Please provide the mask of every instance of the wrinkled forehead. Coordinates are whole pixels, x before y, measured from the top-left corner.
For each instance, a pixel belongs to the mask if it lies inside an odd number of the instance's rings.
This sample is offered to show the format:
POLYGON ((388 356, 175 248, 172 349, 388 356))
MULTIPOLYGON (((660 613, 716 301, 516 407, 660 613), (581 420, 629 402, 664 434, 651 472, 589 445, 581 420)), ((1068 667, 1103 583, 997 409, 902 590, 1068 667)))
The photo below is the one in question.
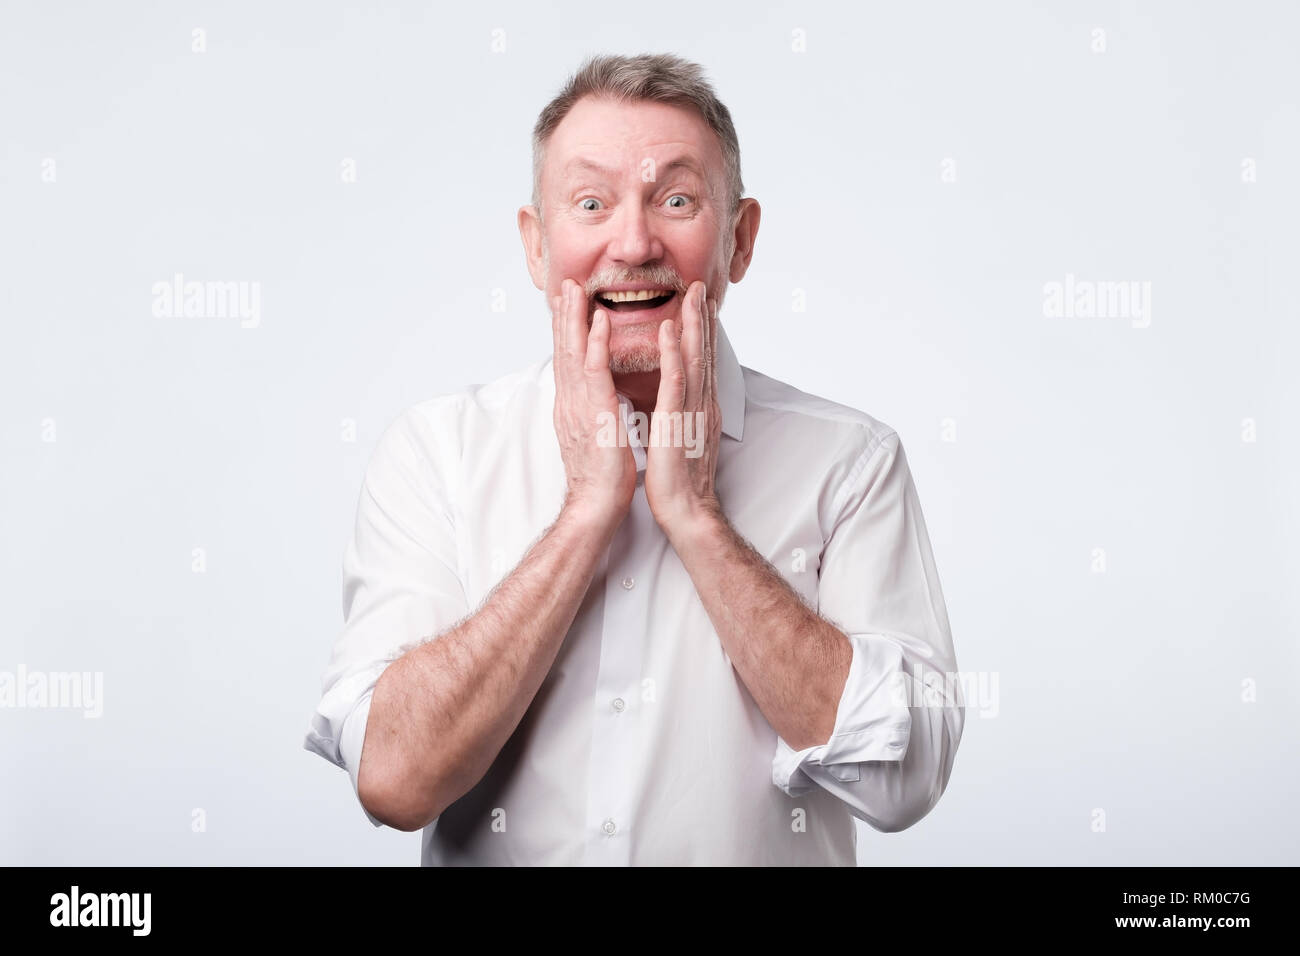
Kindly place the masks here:
POLYGON ((665 103, 586 97, 576 104, 555 129, 545 149, 544 175, 548 183, 561 185, 574 179, 598 176, 645 179, 647 172, 660 176, 672 172, 696 175, 707 184, 716 184, 723 173, 723 159, 718 138, 701 116, 690 108, 665 103))

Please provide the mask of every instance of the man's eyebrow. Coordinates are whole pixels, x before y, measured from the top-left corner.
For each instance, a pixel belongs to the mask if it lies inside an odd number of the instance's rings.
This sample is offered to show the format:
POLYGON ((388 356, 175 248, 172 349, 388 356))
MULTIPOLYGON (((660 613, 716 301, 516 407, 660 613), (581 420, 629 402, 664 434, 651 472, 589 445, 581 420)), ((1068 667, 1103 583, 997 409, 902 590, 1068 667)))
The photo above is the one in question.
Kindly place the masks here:
MULTIPOLYGON (((618 175, 618 170, 606 167, 589 159, 577 158, 569 162, 564 168, 565 176, 572 176, 574 172, 585 171, 593 172, 611 179, 618 175)), ((683 169, 693 173, 700 178, 708 180, 697 162, 689 156, 679 156, 658 167, 666 172, 678 169, 683 169)))
POLYGON ((675 159, 663 165, 662 168, 666 171, 671 171, 677 169, 684 169, 694 174, 703 180, 707 180, 704 170, 700 167, 694 159, 688 156, 684 156, 675 159))
POLYGON ((578 158, 570 161, 564 168, 564 172, 567 176, 578 171, 588 171, 595 172, 602 175, 611 176, 615 175, 616 171, 587 159, 578 158))

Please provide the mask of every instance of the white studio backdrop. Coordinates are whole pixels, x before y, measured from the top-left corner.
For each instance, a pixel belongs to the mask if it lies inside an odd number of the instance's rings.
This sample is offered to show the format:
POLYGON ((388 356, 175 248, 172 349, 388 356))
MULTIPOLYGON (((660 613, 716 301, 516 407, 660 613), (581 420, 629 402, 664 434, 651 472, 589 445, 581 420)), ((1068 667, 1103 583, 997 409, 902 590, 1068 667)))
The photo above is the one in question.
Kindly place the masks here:
POLYGON ((753 265, 721 315, 742 364, 876 416, 901 432, 930 529, 962 671, 976 680, 950 788, 932 814, 902 834, 859 829, 862 864, 1296 864, 1298 479, 1297 212, 1300 208, 1300 73, 1293 47, 1300 16, 1289 3, 602 4, 57 3, 0 3, 0 450, 1 674, 83 672, 102 678, 96 716, 65 706, 0 708, 0 864, 417 864, 420 836, 369 826, 343 773, 301 747, 341 615, 340 568, 367 459, 380 433, 407 405, 512 371, 549 353, 549 314, 525 270, 514 214, 530 195, 529 135, 538 111, 587 54, 672 52, 704 64, 739 128, 745 186, 764 208, 753 265), (202 318, 157 314, 154 286, 179 276, 242 290, 246 309, 202 318))

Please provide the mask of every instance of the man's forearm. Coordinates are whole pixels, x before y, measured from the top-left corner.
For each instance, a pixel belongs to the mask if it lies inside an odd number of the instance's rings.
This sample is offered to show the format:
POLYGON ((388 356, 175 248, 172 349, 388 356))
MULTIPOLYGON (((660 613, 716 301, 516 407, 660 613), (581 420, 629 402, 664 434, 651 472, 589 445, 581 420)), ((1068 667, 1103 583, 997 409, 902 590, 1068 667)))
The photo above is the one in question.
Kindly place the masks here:
POLYGON ((555 659, 618 523, 608 516, 566 505, 557 519, 475 613, 444 634, 407 652, 383 671, 372 695, 358 780, 358 794, 364 806, 381 821, 402 830, 415 830, 427 825, 482 778, 523 717, 555 659))
POLYGON ((694 585, 733 665, 770 725, 795 751, 828 742, 852 662, 852 645, 845 634, 816 614, 762 556, 738 535, 722 515, 710 515, 669 536, 694 585))

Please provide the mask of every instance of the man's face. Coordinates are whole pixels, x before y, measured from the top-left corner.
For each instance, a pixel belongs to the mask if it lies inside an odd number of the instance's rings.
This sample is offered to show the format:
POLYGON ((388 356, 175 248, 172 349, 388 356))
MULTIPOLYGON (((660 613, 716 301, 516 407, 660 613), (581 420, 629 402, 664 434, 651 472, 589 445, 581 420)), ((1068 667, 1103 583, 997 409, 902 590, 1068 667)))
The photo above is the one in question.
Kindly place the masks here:
MULTIPOLYGON (((671 318, 680 337, 683 295, 694 280, 705 281, 709 296, 721 303, 728 278, 731 247, 724 161, 716 135, 693 110, 655 102, 624 103, 590 96, 577 102, 553 133, 545 152, 542 179, 541 270, 534 269, 534 279, 548 299, 558 294, 566 276, 583 285, 588 297, 588 326, 597 307, 609 314, 611 369, 616 373, 649 372, 659 369, 658 325, 671 318), (644 301, 613 302, 610 292, 653 289, 655 297, 644 301)), ((526 210, 521 210, 520 224, 527 248, 529 237, 526 210)))

